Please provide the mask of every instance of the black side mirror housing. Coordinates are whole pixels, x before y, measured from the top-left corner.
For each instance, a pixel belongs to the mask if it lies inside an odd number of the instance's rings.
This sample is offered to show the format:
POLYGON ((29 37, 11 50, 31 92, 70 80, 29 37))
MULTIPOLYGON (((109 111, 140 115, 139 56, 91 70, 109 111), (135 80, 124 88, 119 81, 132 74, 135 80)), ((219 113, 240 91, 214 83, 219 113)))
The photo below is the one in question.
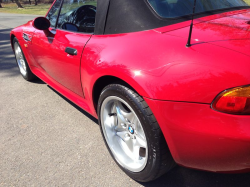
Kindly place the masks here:
POLYGON ((33 24, 33 25, 36 29, 45 31, 49 29, 50 25, 50 22, 47 18, 43 17, 38 17, 34 19, 33 24))

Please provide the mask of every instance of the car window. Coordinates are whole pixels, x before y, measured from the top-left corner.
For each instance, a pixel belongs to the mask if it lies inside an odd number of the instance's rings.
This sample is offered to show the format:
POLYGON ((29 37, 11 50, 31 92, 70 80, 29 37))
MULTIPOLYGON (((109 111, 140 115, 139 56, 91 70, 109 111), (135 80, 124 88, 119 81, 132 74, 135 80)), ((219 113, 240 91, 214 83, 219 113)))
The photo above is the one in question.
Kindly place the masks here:
POLYGON ((51 27, 55 27, 57 18, 59 11, 61 3, 62 0, 57 0, 51 8, 49 12, 46 17, 46 18, 50 21, 51 27))
POLYGON ((97 0, 64 0, 59 17, 58 22, 57 28, 64 29, 62 30, 67 30, 77 32, 92 33, 94 32, 95 24, 96 9, 97 5, 97 0))
MULTIPOLYGON (((148 0, 148 1, 152 7, 157 13, 159 15, 162 17, 167 18, 172 18, 186 16, 192 14, 194 2, 194 0, 148 0)), ((250 0, 197 0, 196 3, 196 13, 200 13, 210 11, 218 10, 237 7, 249 7, 250 3, 250 0)))

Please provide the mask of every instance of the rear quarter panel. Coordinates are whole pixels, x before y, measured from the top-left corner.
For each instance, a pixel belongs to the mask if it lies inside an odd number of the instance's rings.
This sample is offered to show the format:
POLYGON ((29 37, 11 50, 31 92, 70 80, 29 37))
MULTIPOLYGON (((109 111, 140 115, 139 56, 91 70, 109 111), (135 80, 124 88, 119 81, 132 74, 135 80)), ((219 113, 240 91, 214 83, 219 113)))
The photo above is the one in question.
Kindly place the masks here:
MULTIPOLYGON (((107 75, 115 76, 123 80, 129 84, 142 96, 153 99, 205 103, 211 103, 216 96, 222 91, 232 87, 250 84, 250 76, 249 72, 250 66, 250 57, 232 50, 206 43, 197 43, 188 49, 186 46, 186 39, 168 34, 162 34, 151 30, 147 31, 125 34, 97 36, 93 35, 91 39, 86 46, 82 56, 82 65, 81 65, 83 89, 87 95, 91 96, 92 87, 98 78, 107 75)), ((184 34, 188 35, 188 28, 182 29, 184 34)))

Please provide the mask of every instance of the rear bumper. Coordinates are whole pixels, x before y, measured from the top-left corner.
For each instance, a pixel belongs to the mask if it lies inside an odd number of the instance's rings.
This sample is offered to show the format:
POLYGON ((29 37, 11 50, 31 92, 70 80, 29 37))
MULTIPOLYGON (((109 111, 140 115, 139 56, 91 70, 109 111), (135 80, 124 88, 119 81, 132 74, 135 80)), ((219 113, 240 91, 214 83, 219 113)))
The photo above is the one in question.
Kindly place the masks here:
POLYGON ((216 172, 230 172, 249 171, 250 167, 250 116, 229 115, 212 110, 208 104, 201 104, 180 102, 158 101, 144 98, 153 112, 162 130, 168 144, 170 150, 175 161, 179 164, 187 167, 216 172))

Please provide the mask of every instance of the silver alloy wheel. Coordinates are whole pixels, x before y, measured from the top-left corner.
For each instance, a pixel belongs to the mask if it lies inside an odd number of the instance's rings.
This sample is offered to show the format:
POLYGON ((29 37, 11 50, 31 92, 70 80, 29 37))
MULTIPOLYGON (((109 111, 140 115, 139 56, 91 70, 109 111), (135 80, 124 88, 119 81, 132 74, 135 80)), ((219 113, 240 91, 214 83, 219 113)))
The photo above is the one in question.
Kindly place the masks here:
POLYGON ((18 43, 16 41, 14 44, 14 49, 17 62, 18 65, 21 73, 23 76, 26 76, 27 72, 27 69, 24 57, 23 56, 21 49, 18 43))
POLYGON ((104 100, 102 104, 100 113, 102 129, 107 143, 115 158, 118 163, 122 166, 130 171, 134 172, 138 172, 142 171, 145 167, 147 163, 148 157, 148 149, 146 137, 142 126, 136 114, 127 102, 120 98, 115 96, 109 96, 104 100))

